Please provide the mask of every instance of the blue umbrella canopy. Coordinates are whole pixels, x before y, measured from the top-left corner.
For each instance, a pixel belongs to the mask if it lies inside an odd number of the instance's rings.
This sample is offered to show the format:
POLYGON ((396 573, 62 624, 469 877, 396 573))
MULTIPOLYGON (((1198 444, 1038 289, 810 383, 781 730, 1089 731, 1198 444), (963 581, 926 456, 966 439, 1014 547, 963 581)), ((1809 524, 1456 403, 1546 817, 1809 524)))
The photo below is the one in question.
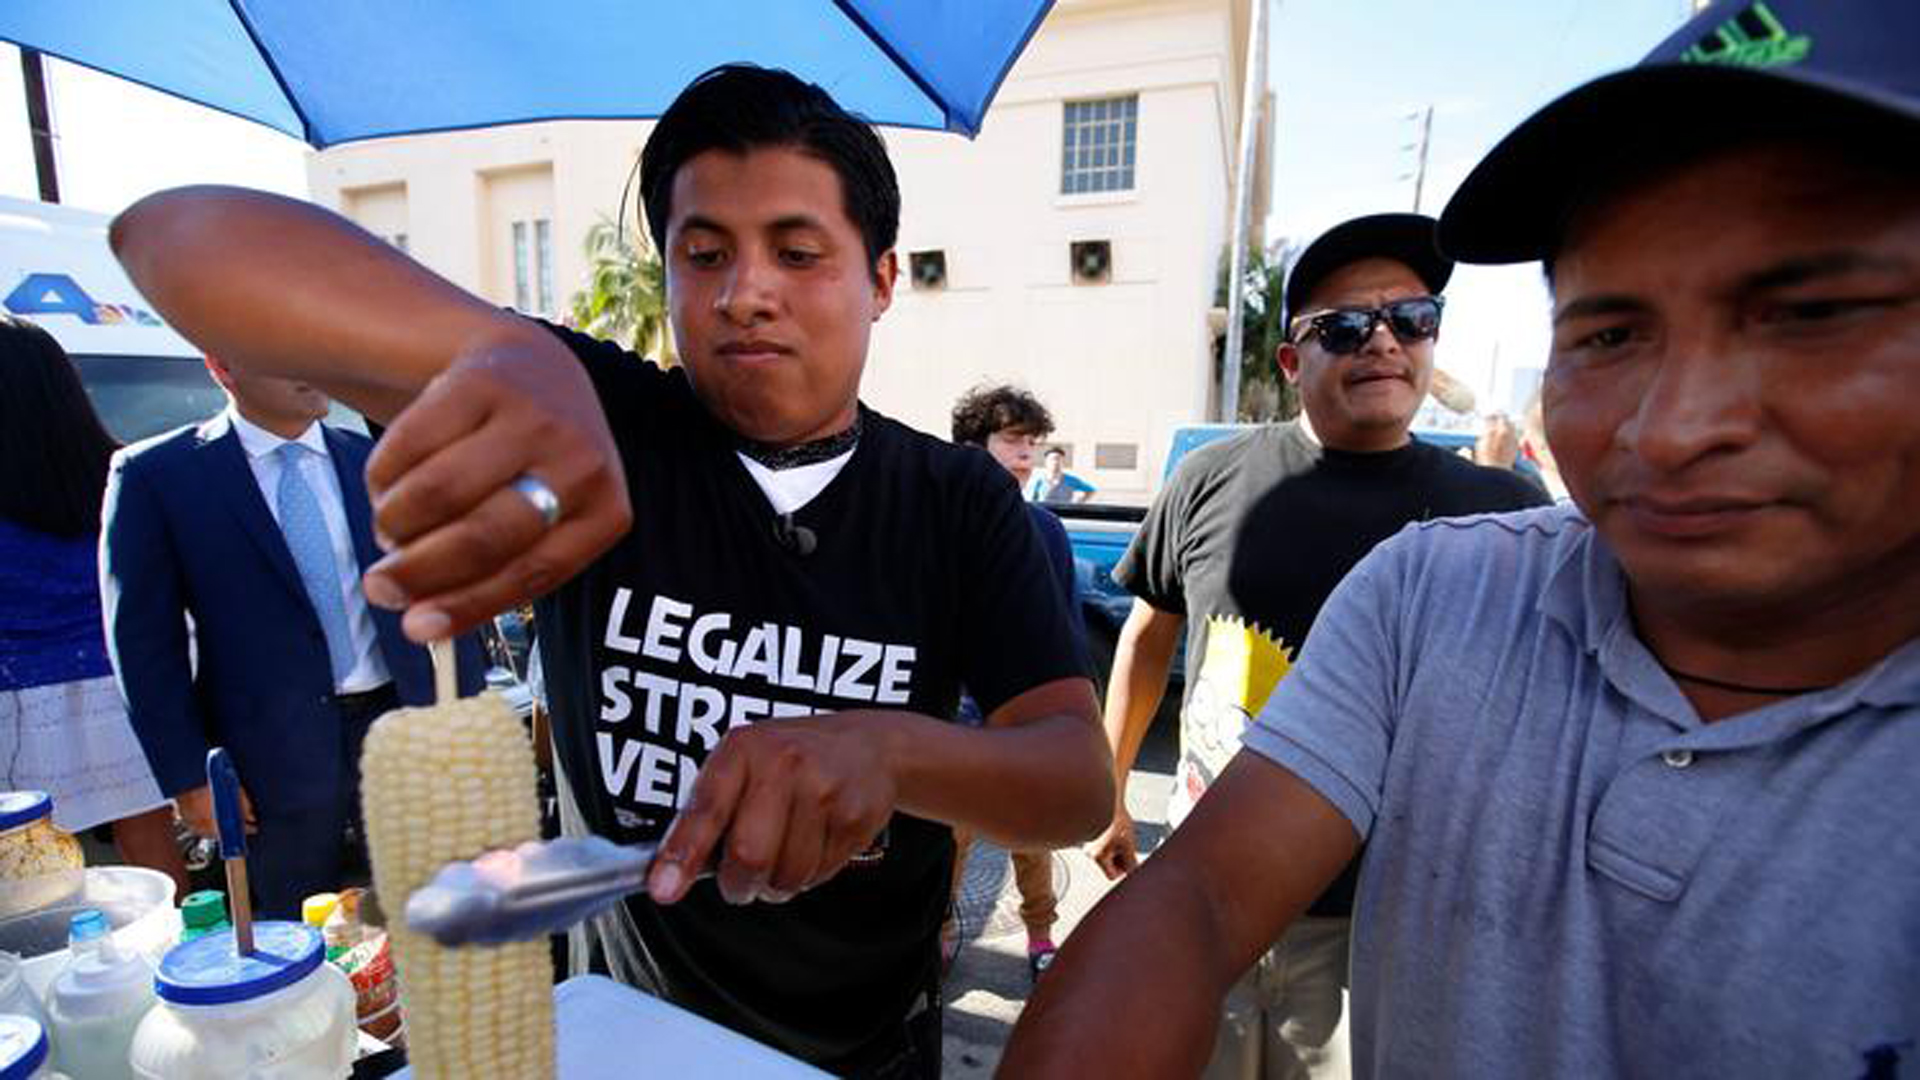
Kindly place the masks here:
POLYGON ((877 123, 976 134, 1000 82, 1051 6, 1050 0, 549 0, 8 0, 0 6, 0 38, 276 128, 319 148, 360 139, 555 119, 656 117, 692 78, 716 64, 740 60, 787 69, 826 88, 846 107, 877 123))

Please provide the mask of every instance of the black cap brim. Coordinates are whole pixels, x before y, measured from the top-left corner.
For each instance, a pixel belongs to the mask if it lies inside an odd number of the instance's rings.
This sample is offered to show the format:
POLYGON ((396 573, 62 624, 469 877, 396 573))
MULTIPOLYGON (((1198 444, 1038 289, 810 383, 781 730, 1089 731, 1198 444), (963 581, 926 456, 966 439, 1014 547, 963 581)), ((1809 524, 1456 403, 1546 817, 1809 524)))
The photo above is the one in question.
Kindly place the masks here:
POLYGON ((1771 71, 1713 64, 1663 63, 1643 66, 1590 81, 1539 110, 1495 146, 1461 184, 1441 215, 1438 233, 1440 249, 1458 261, 1473 264, 1509 264, 1544 259, 1553 253, 1574 210, 1604 191, 1606 178, 1623 166, 1659 162, 1696 143, 1781 132, 1821 130, 1854 115, 1865 119, 1919 121, 1911 103, 1881 89, 1800 73, 1791 78, 1771 71))
POLYGON ((1436 241, 1436 222, 1432 217, 1410 213, 1388 213, 1355 218, 1335 226, 1314 240, 1301 254, 1290 271, 1285 290, 1285 316, 1288 324, 1301 313, 1302 306, 1319 284, 1343 266, 1366 259, 1383 258, 1404 263, 1434 295, 1442 292, 1451 276, 1455 262, 1441 252, 1436 241))

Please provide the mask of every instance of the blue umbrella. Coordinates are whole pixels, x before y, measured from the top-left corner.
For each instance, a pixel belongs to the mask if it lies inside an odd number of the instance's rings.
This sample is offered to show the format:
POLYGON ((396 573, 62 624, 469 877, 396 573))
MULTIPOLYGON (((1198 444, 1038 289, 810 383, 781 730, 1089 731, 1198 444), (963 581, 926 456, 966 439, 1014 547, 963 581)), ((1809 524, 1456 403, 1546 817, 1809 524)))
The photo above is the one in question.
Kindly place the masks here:
POLYGON ((843 105, 878 123, 974 134, 1007 71, 1052 5, 1050 0, 508 0, 7 0, 0 8, 0 38, 273 127, 319 148, 360 139, 541 120, 656 117, 691 78, 720 62, 743 61, 787 69, 828 89, 843 105))

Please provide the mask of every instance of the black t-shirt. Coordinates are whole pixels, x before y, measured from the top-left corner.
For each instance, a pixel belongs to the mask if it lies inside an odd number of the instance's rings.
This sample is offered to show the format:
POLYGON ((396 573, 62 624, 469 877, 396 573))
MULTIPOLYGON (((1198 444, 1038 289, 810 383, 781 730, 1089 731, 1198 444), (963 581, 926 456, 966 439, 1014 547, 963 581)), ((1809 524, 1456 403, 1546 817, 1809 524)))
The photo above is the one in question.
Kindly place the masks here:
POLYGON ((1227 588, 1227 575, 1246 510, 1284 478, 1312 469, 1320 450, 1294 423, 1268 425, 1197 449, 1184 458, 1150 508, 1135 539, 1112 573, 1115 580, 1156 609, 1186 616, 1185 696, 1181 713, 1180 762, 1167 816, 1176 827, 1237 749, 1242 723, 1218 723, 1226 708, 1248 715, 1258 711, 1284 663, 1284 651, 1257 628, 1262 613, 1242 611, 1227 588))
MULTIPOLYGON (((1188 614, 1188 690, 1182 714, 1182 775, 1176 792, 1190 807, 1238 749, 1241 732, 1291 666, 1322 605, 1346 573, 1377 544, 1413 521, 1545 505, 1542 491, 1510 471, 1486 468, 1418 440, 1391 452, 1353 453, 1315 447, 1294 425, 1275 425, 1195 453, 1195 468, 1181 466, 1114 576, 1157 608, 1188 614)), ((1345 916, 1351 909, 1354 872, 1352 866, 1309 910, 1316 916, 1345 916)))
POLYGON ((1317 467, 1282 481, 1247 509, 1227 577, 1227 590, 1240 610, 1254 612, 1278 637, 1290 643, 1304 643, 1316 614, 1348 571, 1381 542, 1411 523, 1438 518, 1543 506, 1551 502, 1541 489, 1513 471, 1480 466, 1435 445, 1414 441, 1399 449, 1380 453, 1355 453, 1323 448, 1317 467))
MULTIPOLYGON (((776 536, 776 513, 737 457, 735 438, 700 406, 682 370, 664 371, 618 347, 555 328, 589 372, 619 449, 632 495, 634 524, 629 536, 540 604, 541 643, 557 751, 588 825, 618 843, 658 839, 690 792, 697 766, 732 725, 853 708, 893 708, 952 719, 963 682, 988 712, 1041 683, 1086 673, 1037 534, 1010 476, 979 450, 954 447, 866 410, 859 444, 837 476, 792 518, 818 539, 804 556, 776 536)), ((627 904, 675 1002, 798 1056, 829 1066, 894 1029, 937 975, 937 934, 948 896, 953 837, 945 825, 897 813, 877 844, 878 854, 786 904, 727 905, 711 881, 700 882, 680 904, 660 908, 638 893, 627 904)))

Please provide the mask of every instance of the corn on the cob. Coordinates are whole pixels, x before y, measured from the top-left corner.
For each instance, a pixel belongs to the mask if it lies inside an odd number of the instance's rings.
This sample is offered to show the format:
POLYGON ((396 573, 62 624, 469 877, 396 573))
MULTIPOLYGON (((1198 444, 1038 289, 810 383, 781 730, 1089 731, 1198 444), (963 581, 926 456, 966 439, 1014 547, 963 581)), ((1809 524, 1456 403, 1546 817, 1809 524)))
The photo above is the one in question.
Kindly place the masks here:
MULTIPOLYGON (((365 815, 375 886, 387 912, 403 912, 408 897, 446 863, 538 838, 535 770, 529 741, 511 709, 495 694, 424 708, 398 710, 378 720, 367 737, 362 762, 365 815)), ((444 948, 393 919, 389 928, 400 981, 412 1075, 425 1080, 462 1080, 485 1077, 543 1080, 554 1075, 551 965, 545 940, 490 947, 444 948)))

